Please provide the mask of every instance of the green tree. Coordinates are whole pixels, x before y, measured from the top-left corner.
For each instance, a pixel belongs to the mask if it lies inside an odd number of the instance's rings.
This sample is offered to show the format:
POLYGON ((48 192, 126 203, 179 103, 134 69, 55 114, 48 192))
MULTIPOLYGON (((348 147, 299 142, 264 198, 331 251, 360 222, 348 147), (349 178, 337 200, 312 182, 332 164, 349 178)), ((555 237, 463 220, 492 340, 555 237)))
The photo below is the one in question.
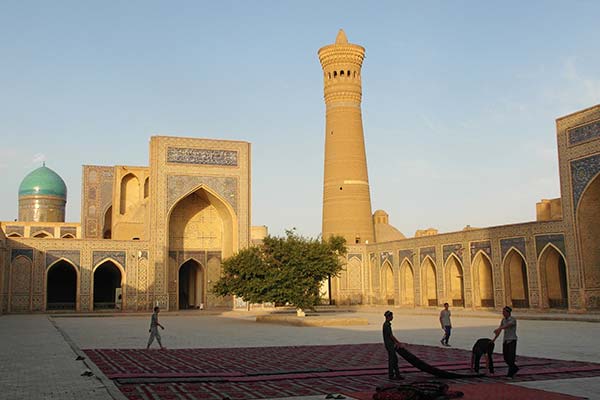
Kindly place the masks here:
POLYGON ((289 303, 300 309, 313 309, 320 301, 320 284, 329 277, 337 275, 342 268, 341 256, 346 255, 345 238, 336 236, 324 240, 309 238, 298 235, 292 230, 287 230, 285 237, 266 236, 262 245, 244 249, 223 262, 223 275, 213 288, 214 293, 221 296, 236 295, 252 303, 270 302, 279 303, 289 303))

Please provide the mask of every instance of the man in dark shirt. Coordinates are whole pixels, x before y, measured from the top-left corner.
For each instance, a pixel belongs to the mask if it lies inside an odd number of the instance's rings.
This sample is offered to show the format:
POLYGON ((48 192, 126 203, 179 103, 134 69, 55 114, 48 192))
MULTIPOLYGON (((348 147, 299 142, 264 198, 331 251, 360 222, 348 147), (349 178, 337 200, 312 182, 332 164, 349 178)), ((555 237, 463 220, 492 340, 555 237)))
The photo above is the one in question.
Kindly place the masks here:
POLYGON ((391 323, 393 319, 393 313, 389 310, 384 313, 385 319, 383 326, 383 338, 385 347, 388 353, 388 375, 389 379, 394 380, 400 380, 404 378, 400 374, 398 364, 398 360, 396 352, 396 348, 403 346, 395 337, 392 332, 391 323))

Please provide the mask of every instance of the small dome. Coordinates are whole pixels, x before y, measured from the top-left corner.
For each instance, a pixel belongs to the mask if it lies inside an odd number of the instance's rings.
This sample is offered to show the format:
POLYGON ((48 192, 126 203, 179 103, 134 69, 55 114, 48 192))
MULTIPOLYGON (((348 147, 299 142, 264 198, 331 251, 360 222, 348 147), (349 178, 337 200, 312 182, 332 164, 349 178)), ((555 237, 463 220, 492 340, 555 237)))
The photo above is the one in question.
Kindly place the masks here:
POLYGON ((24 178, 19 187, 19 197, 25 196, 38 195, 56 196, 66 199, 67 193, 67 188, 62 178, 54 171, 44 165, 31 172, 24 178))

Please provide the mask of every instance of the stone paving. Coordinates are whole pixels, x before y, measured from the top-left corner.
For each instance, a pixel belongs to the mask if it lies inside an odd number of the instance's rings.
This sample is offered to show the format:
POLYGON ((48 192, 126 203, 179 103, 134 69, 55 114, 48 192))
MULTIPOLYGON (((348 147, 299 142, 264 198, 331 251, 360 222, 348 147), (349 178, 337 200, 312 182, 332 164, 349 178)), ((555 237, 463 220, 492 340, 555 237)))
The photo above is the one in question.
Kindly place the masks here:
MULTIPOLYGON (((74 361, 80 348, 144 348, 148 335, 149 314, 116 317, 65 317, 41 315, 6 315, 0 317, 1 328, 0 379, 0 398, 13 399, 70 399, 83 398, 87 400, 123 398, 93 365, 87 366, 82 361, 74 361), (90 378, 79 376, 87 368, 92 368, 96 376, 90 378)), ((169 348, 196 348, 282 346, 381 343, 382 310, 368 310, 373 312, 354 312, 352 316, 367 318, 370 324, 366 326, 330 327, 298 327, 254 323, 254 315, 232 312, 216 315, 196 311, 176 314, 161 313, 161 322, 167 329, 161 332, 164 344, 169 348)), ((600 334, 600 324, 580 321, 547 321, 519 319, 518 313, 519 355, 581 361, 600 362, 600 347, 596 343, 600 334)), ((410 344, 437 345, 442 334, 436 314, 422 315, 397 310, 393 326, 396 336, 410 344)), ((454 347, 469 350, 477 338, 490 336, 500 320, 492 315, 473 315, 464 312, 452 318, 454 327, 451 343, 454 347)), ((576 379, 521 383, 526 386, 596 399, 600 399, 600 378, 580 378, 576 379)))

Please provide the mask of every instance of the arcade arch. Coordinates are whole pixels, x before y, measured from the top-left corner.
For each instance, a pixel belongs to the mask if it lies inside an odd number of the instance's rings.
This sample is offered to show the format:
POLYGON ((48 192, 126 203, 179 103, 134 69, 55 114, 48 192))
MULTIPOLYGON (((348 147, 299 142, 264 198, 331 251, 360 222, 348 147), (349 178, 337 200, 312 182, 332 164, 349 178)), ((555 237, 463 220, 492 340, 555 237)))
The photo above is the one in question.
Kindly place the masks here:
POLYGON ((526 262, 522 254, 513 248, 511 248, 505 257, 504 262, 505 287, 506 299, 506 304, 511 304, 513 308, 529 308, 529 298, 527 274, 526 262))
POLYGON ((178 305, 180 310, 187 309, 199 309, 204 302, 204 278, 203 269, 200 263, 193 259, 189 259, 180 266, 178 274, 178 305))
POLYGON ((474 289, 475 305, 479 307, 493 308, 495 305, 494 297, 493 274, 492 265, 489 257, 480 251, 478 252, 473 261, 472 268, 474 276, 473 283, 474 281, 474 289))
POLYGON ((78 284, 78 272, 76 267, 69 261, 61 259, 49 266, 46 272, 46 310, 76 310, 78 284))
POLYGON ((99 264, 93 271, 93 310, 122 308, 124 292, 122 289, 124 281, 124 272, 121 266, 113 260, 107 259, 99 264), (117 292, 121 292, 120 296, 117 292))
POLYGON ((464 288, 463 269, 461 263, 456 256, 453 254, 448 257, 446 264, 446 280, 448 289, 447 293, 453 307, 464 307, 465 303, 464 298, 464 288))
POLYGON ((437 307, 438 305, 437 291, 436 272, 435 266, 433 262, 430 257, 426 257, 421 265, 422 277, 422 281, 423 305, 428 306, 433 306, 437 307))
MULTIPOLYGON (((598 246, 598 239, 600 236, 600 174, 597 174, 589 184, 583 193, 577 207, 576 215, 578 231, 578 236, 581 258, 580 258, 583 268, 584 286, 587 288, 595 286, 600 280, 600 246, 598 246)), ((600 302, 588 305, 596 309, 600 308, 600 302)))
POLYGON ((386 300, 386 304, 391 305, 395 305, 395 296, 394 279, 392 266, 389 261, 386 260, 382 266, 383 271, 382 276, 384 280, 385 296, 386 300))
POLYGON ((552 244, 548 244, 542 252, 539 258, 540 273, 542 274, 542 280, 545 284, 545 288, 547 304, 548 308, 568 308, 568 301, 566 267, 565 260, 562 254, 552 244))
POLYGON ((400 267, 400 296, 401 300, 400 301, 402 305, 407 305, 414 306, 414 274, 412 266, 408 260, 404 259, 400 267))

